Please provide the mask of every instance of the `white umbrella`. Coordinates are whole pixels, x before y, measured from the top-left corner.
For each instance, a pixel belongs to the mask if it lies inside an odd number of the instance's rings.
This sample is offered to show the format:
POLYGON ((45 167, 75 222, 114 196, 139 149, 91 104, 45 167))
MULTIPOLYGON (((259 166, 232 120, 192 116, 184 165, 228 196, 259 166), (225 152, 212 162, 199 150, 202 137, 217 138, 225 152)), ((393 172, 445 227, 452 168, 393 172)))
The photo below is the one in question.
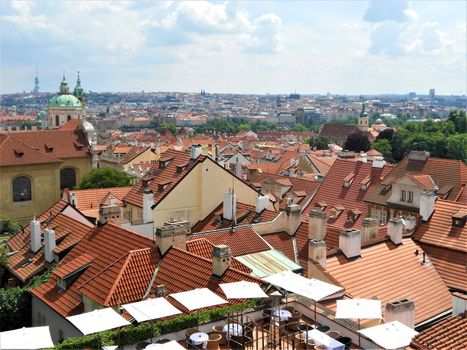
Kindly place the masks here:
POLYGON ((145 350, 150 350, 152 349, 157 350, 155 349, 162 350, 178 350, 176 349, 184 350, 185 348, 176 341, 174 340, 164 344, 151 344, 147 346, 146 346, 145 350))
MULTIPOLYGON (((382 319, 381 308, 381 301, 372 299, 360 299, 351 299, 337 300, 337 308, 335 318, 338 319, 358 319, 358 326, 360 331, 360 319, 382 319)), ((359 347, 360 345, 360 333, 359 335, 359 347)))
POLYGON ((24 327, 19 329, 1 332, 0 335, 0 349, 5 350, 9 349, 13 350, 20 349, 29 349, 54 348, 50 333, 49 326, 44 326, 42 327, 34 327, 26 328, 24 327))
POLYGON ((169 295, 176 300, 189 310, 191 311, 207 307, 228 303, 228 302, 220 297, 216 294, 211 291, 207 288, 201 288, 193 290, 184 292, 176 293, 169 295))
POLYGON ((129 325, 131 324, 115 311, 111 308, 107 308, 103 309, 98 309, 90 312, 84 313, 78 315, 67 317, 68 320, 85 335, 129 325))
POLYGON ((176 308, 169 302, 164 298, 153 298, 142 301, 123 305, 123 308, 133 316, 138 322, 142 322, 155 319, 158 319, 183 313, 176 308))
POLYGON ((393 349, 404 348, 408 346, 411 342, 412 338, 419 333, 403 324, 397 321, 391 322, 368 328, 358 331, 385 349, 393 349))
POLYGON ((263 298, 267 298, 268 296, 261 288, 257 283, 244 281, 239 281, 237 282, 227 283, 223 284, 219 284, 219 285, 228 299, 246 299, 263 298))

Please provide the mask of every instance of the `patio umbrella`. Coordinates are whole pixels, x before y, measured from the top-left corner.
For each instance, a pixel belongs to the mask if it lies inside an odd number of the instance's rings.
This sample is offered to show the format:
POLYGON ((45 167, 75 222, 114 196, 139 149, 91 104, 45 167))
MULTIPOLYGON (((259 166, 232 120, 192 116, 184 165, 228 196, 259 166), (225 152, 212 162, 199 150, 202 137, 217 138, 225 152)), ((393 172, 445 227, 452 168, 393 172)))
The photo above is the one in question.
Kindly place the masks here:
POLYGON ((164 298, 152 298, 142 301, 123 305, 123 308, 128 312, 135 318, 138 323, 150 320, 162 318, 179 314, 183 313, 176 308, 169 302, 164 298))
MULTIPOLYGON (((358 319, 358 326, 360 331, 360 319, 382 319, 381 308, 381 301, 372 299, 360 299, 351 299, 337 300, 337 308, 335 318, 338 319, 358 319)), ((360 345, 360 332, 359 334, 359 347, 360 345)))
POLYGON ((24 327, 19 329, 1 332, 0 335, 0 349, 10 350, 23 349, 29 349, 54 348, 50 333, 49 326, 44 326, 42 327, 32 327, 26 328, 24 327))
MULTIPOLYGON (((228 303, 228 302, 220 297, 216 294, 211 291, 207 288, 201 288, 188 291, 178 293, 170 294, 170 296, 176 300, 189 310, 189 311, 198 310, 202 308, 228 303)), ((199 312, 197 312, 197 319, 199 315, 199 312)))
POLYGON ((404 348, 408 346, 411 342, 412 338, 419 333, 403 324, 397 321, 391 322, 368 328, 358 331, 373 341, 377 344, 385 349, 391 349, 404 348))
POLYGON ((116 328, 131 324, 126 320, 119 314, 111 308, 106 308, 104 309, 98 309, 90 312, 84 313, 78 315, 67 317, 67 321, 68 320, 85 335, 96 333, 102 331, 116 328))
POLYGON ((239 281, 237 282, 227 283, 223 284, 219 284, 219 285, 228 299, 248 299, 263 298, 267 298, 268 296, 261 288, 257 283, 244 281, 239 281))

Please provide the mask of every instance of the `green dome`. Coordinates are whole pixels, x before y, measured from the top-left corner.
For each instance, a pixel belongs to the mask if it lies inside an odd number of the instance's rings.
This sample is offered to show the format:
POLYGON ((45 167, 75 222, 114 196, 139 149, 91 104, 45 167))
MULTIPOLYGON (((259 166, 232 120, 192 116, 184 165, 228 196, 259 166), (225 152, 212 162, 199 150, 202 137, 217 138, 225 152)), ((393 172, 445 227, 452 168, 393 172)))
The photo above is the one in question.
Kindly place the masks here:
POLYGON ((74 96, 70 94, 61 94, 63 95, 58 95, 52 98, 49 102, 49 106, 72 106, 81 107, 81 103, 79 99, 74 96))

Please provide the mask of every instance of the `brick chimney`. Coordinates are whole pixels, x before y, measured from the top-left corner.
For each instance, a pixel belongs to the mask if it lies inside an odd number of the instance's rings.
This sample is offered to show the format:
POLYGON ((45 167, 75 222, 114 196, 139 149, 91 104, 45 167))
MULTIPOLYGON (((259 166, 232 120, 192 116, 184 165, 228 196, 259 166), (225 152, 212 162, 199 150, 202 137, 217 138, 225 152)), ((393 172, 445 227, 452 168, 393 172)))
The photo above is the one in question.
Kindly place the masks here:
POLYGON ((386 322, 398 321, 409 327, 413 329, 415 325, 415 306, 414 302, 408 299, 403 299, 398 301, 390 302, 386 304, 384 321, 386 322))
POLYGON ((319 241, 323 240, 326 235, 326 213, 318 210, 313 210, 309 213, 308 234, 308 240, 315 240, 319 241))
POLYGON ((213 275, 218 276, 216 277, 221 277, 230 266, 231 264, 232 256, 230 248, 226 245, 218 245, 213 247, 213 265, 212 267, 213 271, 213 275))
POLYGON ((223 218, 227 220, 232 220, 236 218, 236 194, 232 191, 229 188, 229 192, 224 194, 223 207, 223 218))
POLYGON ((153 204, 154 206, 154 196, 153 192, 149 188, 145 188, 143 194, 143 223, 148 223, 153 222, 152 209, 153 204))
POLYGON ((393 218, 388 221, 387 228, 388 235, 393 243, 397 245, 401 244, 402 242, 403 228, 404 226, 402 220, 399 218, 393 218))
POLYGON ((56 245, 55 233, 54 230, 46 228, 44 231, 44 248, 45 260, 49 263, 53 262, 55 258, 55 255, 53 251, 55 249, 56 245))
POLYGON ((41 229, 40 222, 36 220, 35 216, 32 221, 30 223, 30 232, 31 248, 32 252, 36 253, 40 250, 41 246, 41 229))
POLYGON ((191 227, 189 222, 184 220, 170 220, 172 221, 165 222, 163 227, 157 228, 155 234, 156 239, 156 243, 162 255, 163 255, 173 246, 186 250, 186 244, 187 236, 191 231, 191 227))
MULTIPOLYGON (((308 245, 308 252, 309 264, 310 262, 315 262, 319 263, 324 269, 326 266, 326 245, 325 241, 309 240, 308 245)), ((312 271, 312 270, 309 266, 308 271, 312 271)))
POLYGON ((436 196, 434 192, 430 191, 422 191, 420 194, 420 198, 419 213, 422 217, 422 220, 425 222, 429 220, 435 209, 435 204, 436 196))
POLYGON ((340 233, 339 238, 339 248, 348 259, 353 258, 360 256, 361 250, 361 234, 360 230, 347 230, 340 233))
POLYGON ((287 216, 286 232, 290 235, 292 236, 297 230, 301 223, 301 208, 299 205, 295 204, 288 204, 285 209, 287 216))
POLYGON ((378 233, 378 228, 379 224, 377 219, 371 218, 364 218, 362 224, 362 233, 361 231, 362 237, 362 242, 364 242, 376 237, 378 233))

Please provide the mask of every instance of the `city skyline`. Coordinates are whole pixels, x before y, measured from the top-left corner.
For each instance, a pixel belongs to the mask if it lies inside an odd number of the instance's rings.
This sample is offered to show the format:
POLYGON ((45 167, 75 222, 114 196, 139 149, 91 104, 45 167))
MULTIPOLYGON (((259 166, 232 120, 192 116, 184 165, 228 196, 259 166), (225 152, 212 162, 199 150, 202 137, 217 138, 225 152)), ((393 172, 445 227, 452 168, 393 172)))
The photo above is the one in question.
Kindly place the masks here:
POLYGON ((295 91, 302 94, 372 94, 417 92, 426 95, 431 87, 440 95, 466 94, 465 79, 466 2, 392 2, 370 1, 366 2, 297 2, 293 3, 267 2, 173 2, 139 3, 113 2, 2 2, 0 6, 2 30, 1 93, 8 93, 33 90, 36 67, 38 67, 41 91, 53 92, 57 90, 65 68, 69 84, 74 84, 76 72, 80 69, 85 90, 99 91, 200 91, 223 93, 289 93, 295 91))

